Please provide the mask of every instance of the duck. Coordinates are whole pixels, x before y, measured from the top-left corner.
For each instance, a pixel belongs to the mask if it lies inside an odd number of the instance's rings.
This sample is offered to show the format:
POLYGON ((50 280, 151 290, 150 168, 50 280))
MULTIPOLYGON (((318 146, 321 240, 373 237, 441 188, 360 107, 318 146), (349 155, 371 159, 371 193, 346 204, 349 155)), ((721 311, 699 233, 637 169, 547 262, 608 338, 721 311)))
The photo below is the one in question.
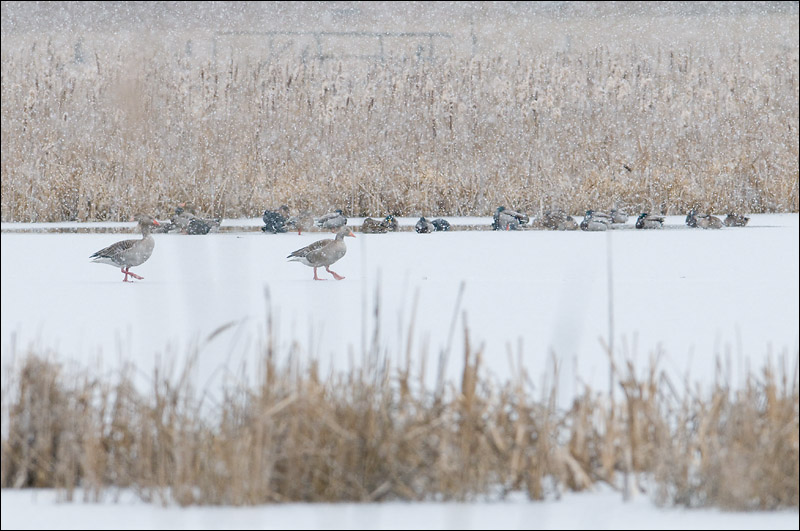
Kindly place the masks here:
POLYGON ((337 209, 332 212, 324 215, 315 221, 316 225, 324 229, 333 230, 337 230, 343 227, 347 224, 347 218, 343 215, 343 211, 341 209, 337 209))
POLYGON ((282 205, 276 210, 265 210, 261 220, 265 223, 265 226, 261 228, 262 231, 269 232, 274 234, 287 232, 287 218, 289 218, 289 209, 287 205, 282 205))
POLYGON ((611 219, 612 223, 617 224, 622 224, 626 223, 629 217, 629 214, 623 210, 619 209, 612 209, 609 214, 611 219))
POLYGON ((394 214, 388 214, 384 219, 382 223, 386 226, 388 231, 394 232, 398 231, 399 227, 399 223, 396 219, 394 214))
POLYGON ((368 233, 372 234, 379 233, 386 233, 388 230, 388 226, 381 221, 378 221, 372 218, 368 217, 362 222, 361 229, 361 233, 368 233))
POLYGON ((664 221, 665 217, 647 213, 641 213, 638 217, 635 226, 638 229, 658 229, 662 228, 664 221))
POLYGON ((434 225, 423 216, 418 221, 415 226, 416 232, 421 234, 434 232, 436 230, 434 225))
POLYGON ((190 235, 202 235, 207 234, 210 232, 218 232, 221 221, 219 218, 213 219, 205 219, 196 217, 192 217, 189 222, 185 232, 190 235))
POLYGON ((723 223, 721 219, 715 216, 703 213, 697 213, 695 209, 691 209, 687 215, 686 220, 686 224, 690 227, 695 228, 697 227, 705 229, 719 229, 723 227, 723 223))
POLYGON ((599 213, 592 210, 587 210, 583 220, 580 224, 580 229, 584 231, 606 231, 611 223, 609 214, 599 213))
POLYGON ((438 218, 431 221, 434 227, 435 231, 446 231, 450 230, 451 225, 448 221, 442 218, 438 218))
POLYGON ((525 214, 513 210, 507 209, 503 206, 499 206, 494 213, 492 226, 493 230, 518 230, 529 221, 529 217, 525 214))
POLYGON ((585 216, 592 220, 598 221, 609 225, 613 224, 613 220, 611 215, 603 211, 587 210, 585 216))
POLYGON ((751 218, 739 214, 729 213, 726 217, 723 222, 726 227, 741 227, 746 226, 750 219, 751 218))
POLYGON ((343 257, 346 253, 347 249, 344 241, 344 237, 356 237, 351 229, 345 226, 338 231, 334 239, 327 239, 319 240, 309 245, 295 251, 286 257, 291 261, 297 261, 314 269, 314 280, 325 280, 317 276, 317 268, 322 267, 328 272, 337 280, 341 280, 346 278, 329 269, 328 267, 343 257))
POLYGON ((314 225, 314 219, 311 213, 307 211, 303 211, 296 215, 290 216, 286 221, 286 226, 291 227, 297 230, 299 235, 301 235, 303 231, 309 231, 314 225))
POLYGON ((106 264, 121 268, 121 272, 125 275, 123 281, 129 283, 128 276, 143 281, 143 277, 129 271, 130 267, 141 265, 151 257, 154 248, 155 242, 151 234, 152 228, 161 224, 151 216, 141 214, 135 217, 142 235, 142 239, 131 239, 119 241, 107 247, 96 252, 90 256, 93 262, 106 264))
POLYGON ((577 230, 579 226, 572 216, 568 215, 565 211, 558 209, 560 210, 548 210, 534 221, 534 227, 552 230, 577 230))
POLYGON ((195 208, 190 204, 183 202, 176 207, 175 212, 169 224, 166 228, 165 232, 171 232, 176 230, 182 233, 194 235, 205 234, 218 231, 221 223, 221 218, 201 218, 196 215, 195 208))

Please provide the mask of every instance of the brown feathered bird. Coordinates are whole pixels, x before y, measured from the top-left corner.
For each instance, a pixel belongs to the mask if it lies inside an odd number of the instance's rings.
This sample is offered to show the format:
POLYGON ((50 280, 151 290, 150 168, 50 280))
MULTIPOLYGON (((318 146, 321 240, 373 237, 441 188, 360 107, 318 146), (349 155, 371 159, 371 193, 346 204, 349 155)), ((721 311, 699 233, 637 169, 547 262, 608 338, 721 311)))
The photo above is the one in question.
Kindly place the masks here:
POLYGON ((125 274, 123 281, 128 282, 128 276, 141 280, 144 278, 129 271, 129 268, 140 265, 149 259, 153 251, 155 242, 150 233, 153 227, 159 225, 158 221, 148 215, 139 215, 137 219, 142 235, 142 239, 130 239, 117 242, 97 252, 90 256, 93 262, 102 263, 121 268, 121 272, 125 274))
POLYGON ((322 267, 328 272, 337 280, 342 280, 344 277, 329 269, 328 267, 343 257, 346 253, 347 249, 344 241, 344 237, 356 237, 351 229, 345 226, 340 229, 334 239, 326 239, 317 241, 290 254, 287 258, 291 261, 298 261, 314 269, 314 280, 326 280, 320 279, 317 275, 317 268, 322 267))

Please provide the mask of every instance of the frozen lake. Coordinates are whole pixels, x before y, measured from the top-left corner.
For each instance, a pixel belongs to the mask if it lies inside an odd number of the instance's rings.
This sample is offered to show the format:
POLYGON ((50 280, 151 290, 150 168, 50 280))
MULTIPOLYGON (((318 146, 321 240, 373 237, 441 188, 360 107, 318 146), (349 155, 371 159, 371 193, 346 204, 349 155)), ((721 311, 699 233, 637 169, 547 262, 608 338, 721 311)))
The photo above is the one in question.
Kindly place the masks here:
MULTIPOLYGON (((461 369, 464 320, 469 327, 471 344, 485 346, 485 367, 501 380, 510 376, 509 353, 523 361, 535 382, 551 368, 553 356, 559 361, 562 397, 569 398, 585 382, 600 390, 608 383, 607 357, 600 340, 609 338, 608 248, 611 244, 614 337, 617 356, 633 357, 642 370, 656 349, 664 353, 660 366, 678 376, 706 382, 712 375, 717 354, 728 364, 734 384, 745 367, 758 367, 767 356, 784 353, 795 359, 798 345, 798 214, 755 215, 747 227, 706 231, 684 227, 682 217, 670 217, 662 231, 618 230, 602 233, 531 231, 458 231, 427 234, 405 232, 347 237, 348 254, 331 268, 346 277, 344 281, 315 282, 309 267, 285 259, 293 250, 330 235, 325 233, 271 234, 244 230, 197 236, 158 233, 152 258, 133 270, 146 279, 125 284, 118 269, 88 261, 94 251, 132 235, 113 233, 21 233, 13 228, 63 228, 71 225, 2 224, 2 363, 31 346, 108 369, 127 359, 148 373, 156 360, 179 358, 200 344, 199 383, 213 385, 227 367, 237 373, 243 361, 253 365, 266 335, 267 290, 280 353, 294 344, 319 359, 323 366, 342 370, 359 361, 379 322, 381 349, 398 358, 404 355, 411 325, 412 355, 428 351, 427 372, 431 382, 440 352, 446 347, 455 314, 456 318, 447 372, 452 377, 461 369), (376 294, 380 297, 380 321, 374 315, 376 294)), ((465 221, 489 224, 488 218, 465 221)))

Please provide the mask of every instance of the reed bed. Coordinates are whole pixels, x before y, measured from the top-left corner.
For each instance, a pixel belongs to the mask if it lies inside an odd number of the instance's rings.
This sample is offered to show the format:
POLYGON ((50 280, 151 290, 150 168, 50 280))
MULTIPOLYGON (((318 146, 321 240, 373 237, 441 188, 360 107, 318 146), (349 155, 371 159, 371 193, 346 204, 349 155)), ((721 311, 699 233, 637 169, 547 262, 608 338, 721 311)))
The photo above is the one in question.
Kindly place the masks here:
MULTIPOLYGON (((341 207, 348 216, 415 215, 489 215, 501 204, 531 213, 558 207, 577 215, 589 208, 625 207, 635 212, 683 213, 693 207, 712 212, 798 212, 798 72, 797 13, 730 23, 730 28, 749 28, 740 38, 609 42, 568 47, 561 51, 535 44, 515 47, 489 45, 499 37, 475 24, 471 52, 445 47, 429 61, 387 53, 383 61, 332 59, 322 61, 295 54, 265 55, 261 49, 233 44, 215 57, 200 52, 203 30, 184 37, 194 48, 170 33, 81 33, 79 44, 53 33, 5 32, 2 53, 2 221, 126 220, 140 210, 167 217, 178 202, 190 201, 210 216, 254 217, 281 204, 320 213, 341 207)), ((454 34, 469 25, 459 18, 454 34)), ((524 27, 512 27, 521 40, 524 27)))
POLYGON ((57 488, 70 500, 78 489, 90 500, 129 488, 148 501, 186 505, 246 505, 288 502, 502 499, 511 492, 523 492, 534 501, 607 483, 627 495, 643 492, 664 504, 744 510, 798 508, 798 366, 768 365, 748 376, 745 385, 733 389, 721 376, 709 390, 687 382, 677 386, 653 365, 644 377, 630 363, 613 369, 621 391, 615 400, 586 388, 567 409, 557 406, 553 386, 534 387, 522 367, 513 381, 497 382, 483 375, 481 350, 466 342, 461 381, 428 388, 409 363, 391 363, 389 355, 370 354, 370 361, 347 372, 322 375, 314 363, 299 364, 295 352, 283 355, 266 346, 256 384, 227 384, 218 392, 198 391, 192 383, 192 358, 176 370, 154 369, 144 393, 131 366, 113 374, 99 374, 55 361, 53 354, 32 352, 6 371, 3 397, 2 488, 57 488))

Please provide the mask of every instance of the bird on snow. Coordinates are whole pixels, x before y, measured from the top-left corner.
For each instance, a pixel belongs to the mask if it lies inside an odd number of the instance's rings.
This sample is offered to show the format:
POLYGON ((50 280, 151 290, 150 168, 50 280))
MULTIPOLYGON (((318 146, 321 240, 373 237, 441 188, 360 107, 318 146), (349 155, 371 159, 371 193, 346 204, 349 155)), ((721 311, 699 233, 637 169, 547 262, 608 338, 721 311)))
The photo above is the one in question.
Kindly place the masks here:
POLYGON ((123 281, 128 282, 128 275, 141 281, 143 277, 129 271, 129 268, 140 265, 149 259, 153 251, 155 242, 151 234, 152 227, 161 225, 153 217, 145 215, 140 215, 136 218, 142 234, 142 239, 132 239, 119 241, 97 252, 90 256, 93 262, 106 264, 121 268, 121 272, 125 274, 123 281))
POLYGON ((291 261, 297 261, 306 265, 314 269, 314 280, 326 280, 317 277, 317 268, 322 267, 328 272, 337 280, 342 280, 344 277, 329 269, 328 267, 343 257, 346 253, 347 249, 344 241, 344 237, 356 237, 351 229, 347 227, 343 227, 337 232, 335 239, 326 239, 317 241, 307 246, 293 252, 286 257, 291 261))
POLYGON ((635 226, 638 229, 658 229, 662 228, 664 221, 664 217, 648 213, 641 213, 638 217, 635 226))

